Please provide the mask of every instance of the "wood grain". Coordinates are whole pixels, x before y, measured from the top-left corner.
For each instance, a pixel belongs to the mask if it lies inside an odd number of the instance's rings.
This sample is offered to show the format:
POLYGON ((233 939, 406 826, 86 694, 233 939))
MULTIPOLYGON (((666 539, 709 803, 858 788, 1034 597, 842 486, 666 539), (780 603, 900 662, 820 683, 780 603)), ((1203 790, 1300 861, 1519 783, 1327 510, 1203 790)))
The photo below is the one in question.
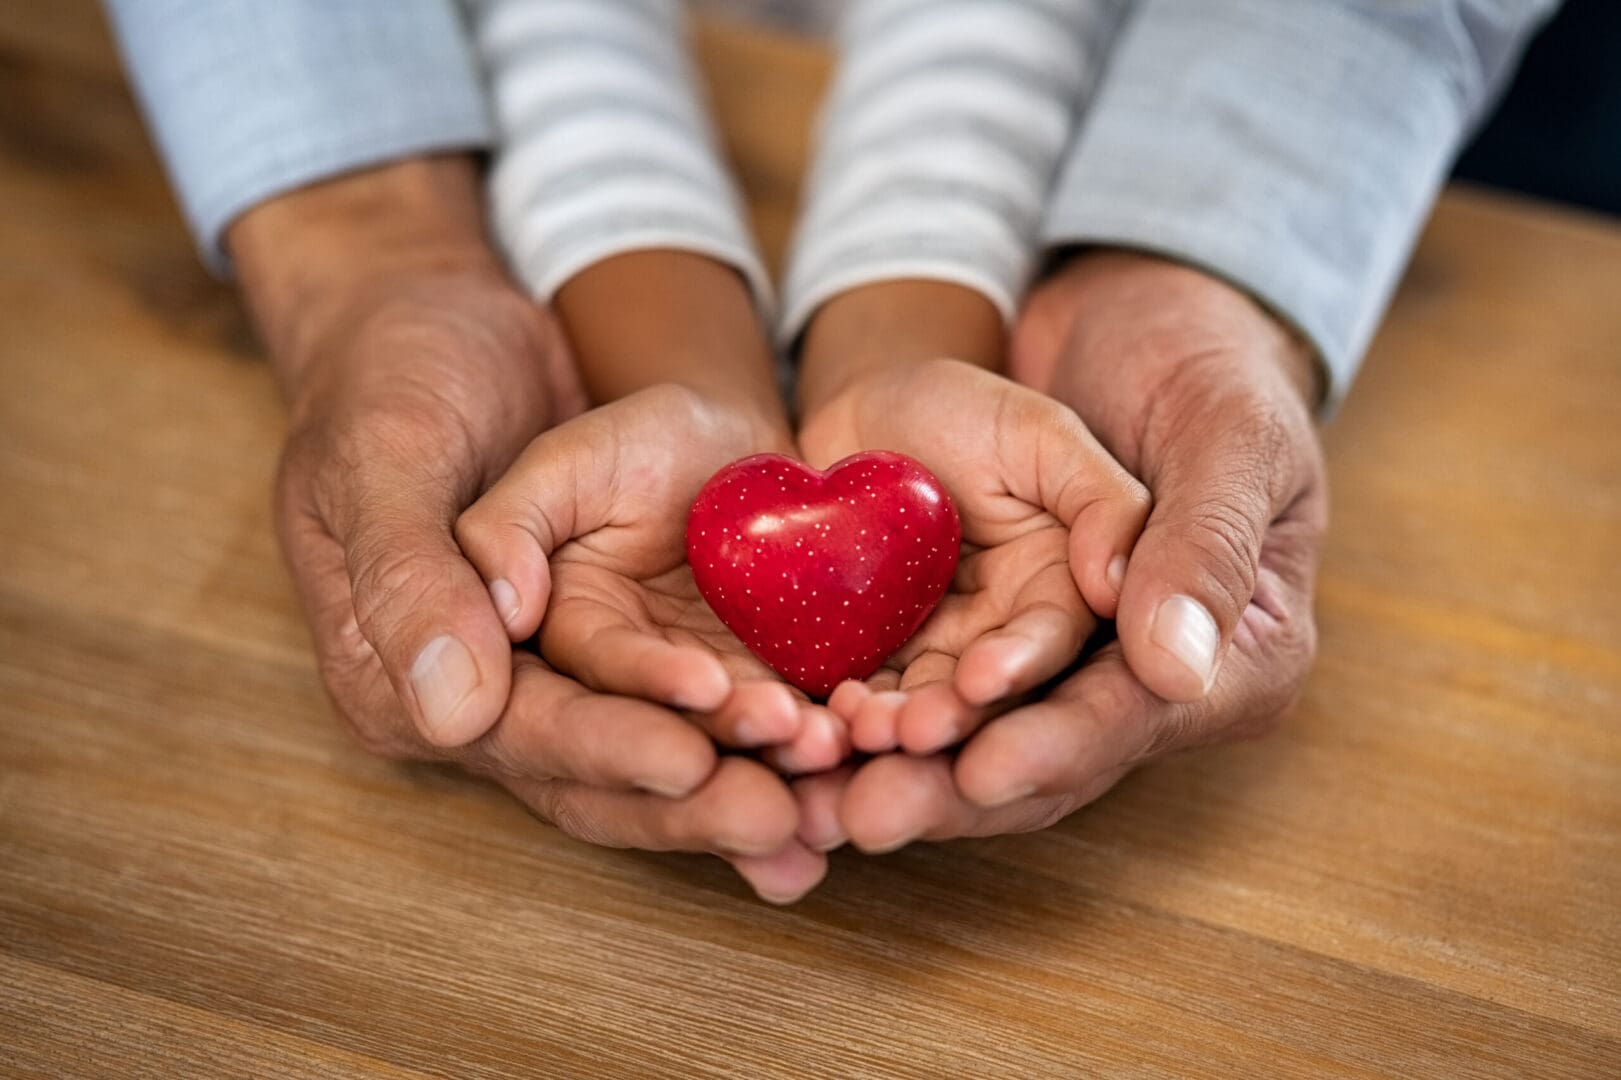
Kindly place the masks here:
MULTIPOLYGON (((915 848, 876 860, 841 852, 824 889, 788 911, 753 903, 718 861, 591 850, 535 823, 496 790, 439 769, 398 767, 366 758, 330 718, 271 532, 267 493, 284 419, 237 304, 198 268, 94 10, 86 0, 10 0, 0 18, 0 615, 0 1075, 15 1077, 1035 1077, 1087 1075, 1612 1077, 1621 1074, 1621 485, 1621 228, 1612 222, 1461 189, 1445 196, 1355 394, 1327 435, 1337 502, 1319 601, 1323 655, 1296 716, 1271 740, 1182 756, 1145 769, 1092 809, 1040 835, 915 848)), ((786 39, 707 24, 698 35, 712 94, 767 252, 781 260, 825 56, 786 39)))

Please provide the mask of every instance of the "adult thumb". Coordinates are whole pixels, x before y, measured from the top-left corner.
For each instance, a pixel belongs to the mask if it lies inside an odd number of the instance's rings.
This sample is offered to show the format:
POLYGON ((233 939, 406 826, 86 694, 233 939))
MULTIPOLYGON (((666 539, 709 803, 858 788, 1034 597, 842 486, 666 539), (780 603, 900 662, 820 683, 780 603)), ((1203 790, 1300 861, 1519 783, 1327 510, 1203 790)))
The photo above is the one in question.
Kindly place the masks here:
POLYGON ((464 745, 485 734, 501 715, 511 688, 512 647, 484 581, 463 556, 451 533, 459 499, 453 484, 419 475, 395 475, 374 466, 365 478, 364 492, 351 489, 348 506, 334 531, 344 550, 359 630, 378 655, 392 685, 423 738, 441 748, 464 745))
POLYGON ((1142 452, 1144 477, 1154 494, 1154 507, 1128 564, 1116 625, 1129 667, 1140 681, 1166 701, 1193 702, 1208 694, 1255 588, 1266 530, 1298 493, 1300 470, 1285 426, 1264 409, 1229 400, 1219 403, 1208 400, 1147 436, 1142 452))

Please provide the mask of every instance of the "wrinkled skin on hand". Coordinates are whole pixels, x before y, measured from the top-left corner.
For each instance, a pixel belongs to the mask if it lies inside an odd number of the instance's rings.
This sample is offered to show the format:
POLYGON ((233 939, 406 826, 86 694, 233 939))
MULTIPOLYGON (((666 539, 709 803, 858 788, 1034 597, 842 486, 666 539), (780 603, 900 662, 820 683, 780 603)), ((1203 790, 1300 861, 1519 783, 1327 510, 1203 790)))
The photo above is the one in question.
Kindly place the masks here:
POLYGON ((1177 749, 1264 734, 1287 712, 1302 687, 1316 647, 1311 600, 1327 508, 1325 469, 1311 414, 1320 391, 1310 355, 1290 332, 1245 295, 1197 271, 1143 255, 1099 251, 1079 256, 1037 289, 1017 326, 1011 362, 1014 378, 1070 406, 1111 453, 1153 492, 1154 507, 1131 555, 1117 609, 1119 639, 1098 650, 1045 697, 988 721, 954 754, 881 754, 864 764, 797 781, 802 839, 816 851, 849 841, 870 852, 890 850, 914 840, 990 835, 1044 828, 1096 798, 1134 767, 1177 749), (1172 597, 1187 597, 1208 612, 1217 632, 1209 673, 1191 668, 1155 629, 1172 597))
POLYGON ((458 515, 502 475, 537 433, 583 410, 585 401, 552 318, 495 273, 456 270, 418 276, 366 294, 313 343, 292 397, 293 421, 277 484, 276 521, 283 547, 311 626, 323 679, 338 711, 368 750, 395 759, 452 761, 502 784, 544 820, 585 841, 612 846, 713 852, 729 860, 767 899, 792 899, 819 880, 824 865, 794 841, 797 811, 786 785, 766 767, 743 758, 719 759, 711 739, 679 712, 645 700, 593 690, 556 672, 529 649, 514 648, 489 592, 451 533, 458 515), (427 647, 448 636, 459 642, 477 685, 458 701, 425 702, 415 674, 427 647))

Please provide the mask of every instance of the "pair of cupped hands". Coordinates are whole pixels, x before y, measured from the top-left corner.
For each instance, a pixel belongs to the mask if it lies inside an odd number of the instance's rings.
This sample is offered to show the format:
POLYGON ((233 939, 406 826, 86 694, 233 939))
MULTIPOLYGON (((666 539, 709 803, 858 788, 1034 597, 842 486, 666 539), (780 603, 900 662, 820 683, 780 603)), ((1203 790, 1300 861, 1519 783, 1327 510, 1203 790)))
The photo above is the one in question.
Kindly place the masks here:
MULTIPOLYGON (((323 678, 338 709, 368 749, 393 758, 452 761, 501 784, 540 817, 579 839, 614 847, 709 852, 726 859, 765 900, 792 902, 822 881, 829 851, 847 842, 873 854, 921 841, 1038 830, 1094 800, 1134 767, 1172 749, 1265 732, 1296 696, 1314 650, 1310 600, 1327 496, 1310 407, 1316 393, 1311 363, 1295 338, 1246 296, 1199 272, 1141 254, 1097 251, 1073 257, 1039 285, 1020 314, 1001 375, 955 359, 889 357, 802 385, 800 425, 724 394, 666 381, 592 407, 557 318, 518 291, 493 260, 466 257, 457 243, 395 251, 340 296, 278 271, 276 228, 244 233, 237 254, 246 290, 294 405, 275 506, 278 530, 313 633, 323 678), (861 449, 894 449, 922 460, 951 491, 963 523, 964 551, 952 589, 915 637, 873 677, 812 703, 755 659, 706 607, 685 564, 684 525, 693 496, 718 468, 757 451, 793 454, 820 468, 861 449), (1119 635, 1087 649, 1102 619, 1114 619, 1119 635)), ((841 346, 813 325, 806 350, 841 346)))

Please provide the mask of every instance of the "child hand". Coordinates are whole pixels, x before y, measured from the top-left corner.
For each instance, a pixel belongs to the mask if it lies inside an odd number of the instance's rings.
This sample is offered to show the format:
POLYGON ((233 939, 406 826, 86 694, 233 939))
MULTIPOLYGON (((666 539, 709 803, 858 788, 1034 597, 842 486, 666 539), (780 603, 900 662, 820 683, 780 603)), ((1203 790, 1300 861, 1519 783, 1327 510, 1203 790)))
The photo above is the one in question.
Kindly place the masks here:
POLYGON ((788 772, 827 768, 843 758, 848 749, 842 726, 828 709, 809 704, 757 659, 723 626, 700 597, 685 561, 684 534, 688 508, 702 484, 720 467, 752 452, 789 450, 791 444, 781 428, 685 387, 668 384, 633 393, 538 436, 505 475, 457 522, 455 537, 484 580, 514 642, 539 634, 540 653, 555 667, 597 691, 652 700, 685 710, 721 745, 738 748, 772 748, 773 762, 788 772))
POLYGON ((799 442, 810 463, 821 467, 858 450, 884 448, 911 454, 937 474, 955 499, 963 524, 964 552, 952 589, 913 639, 867 684, 848 683, 836 691, 829 705, 847 720, 856 749, 876 753, 899 747, 912 754, 928 754, 959 742, 980 725, 997 703, 1020 695, 1056 675, 1075 660, 1099 618, 1113 617, 1127 558, 1149 512, 1149 494, 1094 439, 1072 411, 1046 396, 977 367, 950 359, 874 367, 848 382, 804 421, 799 442))

